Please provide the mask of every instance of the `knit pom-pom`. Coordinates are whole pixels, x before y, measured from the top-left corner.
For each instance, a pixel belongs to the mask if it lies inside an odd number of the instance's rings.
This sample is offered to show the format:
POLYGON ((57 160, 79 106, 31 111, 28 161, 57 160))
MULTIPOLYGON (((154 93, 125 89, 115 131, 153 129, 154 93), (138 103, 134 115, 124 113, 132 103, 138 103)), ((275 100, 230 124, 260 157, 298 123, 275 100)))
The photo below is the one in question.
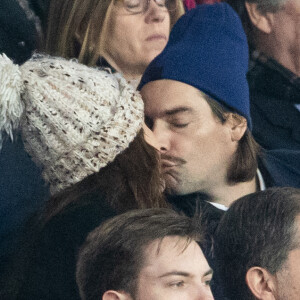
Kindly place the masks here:
POLYGON ((13 129, 17 128, 19 124, 20 119, 23 112, 24 108, 23 104, 21 100, 21 94, 23 87, 21 73, 18 65, 13 64, 13 62, 4 54, 0 55, 0 150, 1 150, 3 139, 3 133, 6 132, 13 140, 13 129))

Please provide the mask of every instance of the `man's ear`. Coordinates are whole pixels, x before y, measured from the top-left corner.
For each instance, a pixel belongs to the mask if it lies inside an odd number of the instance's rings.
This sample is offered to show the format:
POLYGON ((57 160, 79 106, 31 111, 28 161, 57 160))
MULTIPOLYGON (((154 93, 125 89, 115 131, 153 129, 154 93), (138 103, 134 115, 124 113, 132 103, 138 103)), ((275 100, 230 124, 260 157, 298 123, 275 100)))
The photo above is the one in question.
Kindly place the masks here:
POLYGON ((231 136, 231 140, 234 141, 239 141, 244 135, 247 128, 247 121, 244 117, 234 113, 227 113, 226 116, 226 125, 229 126, 231 136))
POLYGON ((250 290, 255 297, 260 300, 275 300, 275 296, 276 284, 275 278, 265 269, 260 267, 252 267, 247 271, 246 278, 246 282, 250 290))
POLYGON ((102 297, 102 300, 132 300, 132 298, 128 293, 121 291, 109 290, 105 292, 102 297))
POLYGON ((274 17, 274 13, 268 12, 261 12, 258 8, 258 7, 257 3, 254 3, 248 2, 246 0, 245 4, 251 23, 258 29, 266 34, 270 34, 272 30, 274 17))

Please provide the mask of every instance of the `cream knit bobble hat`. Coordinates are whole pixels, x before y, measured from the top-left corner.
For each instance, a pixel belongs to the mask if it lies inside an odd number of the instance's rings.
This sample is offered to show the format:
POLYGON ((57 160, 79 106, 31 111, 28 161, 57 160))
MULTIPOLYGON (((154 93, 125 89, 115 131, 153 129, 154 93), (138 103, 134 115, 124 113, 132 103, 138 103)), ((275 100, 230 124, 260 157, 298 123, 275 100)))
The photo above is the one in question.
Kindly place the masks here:
POLYGON ((142 127, 143 117, 143 102, 139 94, 126 81, 120 74, 110 74, 106 71, 87 67, 76 62, 63 59, 37 55, 20 67, 14 64, 4 55, 0 55, 0 147, 2 143, 2 135, 4 131, 13 138, 13 129, 20 128, 25 148, 37 165, 41 166, 44 179, 50 184, 50 190, 53 194, 80 181, 87 176, 98 171, 112 161, 121 152, 126 149, 142 127))

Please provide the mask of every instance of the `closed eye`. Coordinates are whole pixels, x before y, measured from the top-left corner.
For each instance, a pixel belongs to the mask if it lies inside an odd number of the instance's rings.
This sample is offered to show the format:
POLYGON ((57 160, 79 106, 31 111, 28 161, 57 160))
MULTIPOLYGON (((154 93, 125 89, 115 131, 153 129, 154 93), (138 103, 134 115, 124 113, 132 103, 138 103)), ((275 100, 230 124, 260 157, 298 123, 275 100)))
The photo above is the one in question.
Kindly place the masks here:
POLYGON ((187 127, 189 123, 171 123, 172 126, 176 128, 183 128, 187 127))
POLYGON ((211 286, 212 282, 212 281, 210 278, 209 280, 205 280, 205 282, 204 282, 206 286, 211 286))
POLYGON ((169 283, 169 286, 172 287, 178 288, 181 287, 185 286, 185 282, 182 280, 178 281, 169 283))

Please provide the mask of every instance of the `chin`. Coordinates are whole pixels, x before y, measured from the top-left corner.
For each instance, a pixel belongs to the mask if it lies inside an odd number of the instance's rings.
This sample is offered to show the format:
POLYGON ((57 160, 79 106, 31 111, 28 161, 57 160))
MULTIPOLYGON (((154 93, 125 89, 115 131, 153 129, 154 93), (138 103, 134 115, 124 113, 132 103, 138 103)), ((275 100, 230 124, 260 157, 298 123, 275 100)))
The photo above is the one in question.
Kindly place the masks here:
POLYGON ((181 187, 176 180, 172 178, 172 179, 165 180, 166 185, 165 188, 165 193, 169 194, 170 195, 184 195, 185 193, 182 189, 181 187))
POLYGON ((162 52, 165 47, 165 46, 157 48, 156 48, 148 52, 148 54, 145 60, 148 61, 148 64, 157 56, 162 52))

